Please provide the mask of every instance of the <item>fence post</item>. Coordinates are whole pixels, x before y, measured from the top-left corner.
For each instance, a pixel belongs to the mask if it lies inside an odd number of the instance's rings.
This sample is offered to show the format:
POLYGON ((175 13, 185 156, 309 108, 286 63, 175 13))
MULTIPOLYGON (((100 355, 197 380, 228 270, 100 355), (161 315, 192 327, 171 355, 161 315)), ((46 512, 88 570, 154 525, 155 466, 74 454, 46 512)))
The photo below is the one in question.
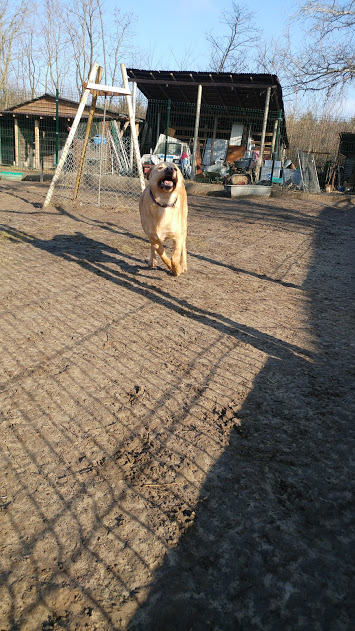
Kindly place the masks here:
MULTIPOLYGON (((133 104, 132 103, 134 120, 136 119, 136 108, 137 88, 137 83, 133 82, 132 98, 133 104)), ((134 154, 133 148, 134 150, 133 143, 134 145, 133 136, 133 132, 131 131, 130 152, 130 169, 133 170, 133 152, 134 154)))
POLYGON ((271 87, 267 87, 267 92, 265 104, 264 117, 262 131, 259 160, 258 158, 255 177, 258 181, 260 177, 260 172, 262 164, 264 152, 266 131, 268 116, 269 108, 271 93, 271 87))
POLYGON ((37 118, 35 121, 35 169, 40 169, 40 142, 39 125, 39 121, 37 118))
POLYGON ((14 128, 15 148, 15 165, 16 167, 20 167, 20 135, 18 121, 17 117, 15 115, 14 120, 14 128))
POLYGON ((200 114, 202 95, 202 85, 198 85, 197 101, 196 105, 196 109, 195 126, 194 133, 193 148, 191 177, 195 180, 196 172, 196 162, 197 148, 198 136, 199 126, 200 114))
POLYGON ((164 162, 166 161, 167 151, 168 139, 169 133, 170 119, 171 105, 171 101, 172 100, 168 99, 167 110, 167 119, 166 132, 165 145, 164 158, 164 162))
MULTIPOLYGON (((145 190, 145 183, 143 169, 141 161, 140 151, 139 147, 134 118, 132 104, 132 98, 130 95, 126 95, 127 106, 128 106, 129 117, 133 142, 137 167, 140 183, 141 191, 145 190)), ((126 69, 125 64, 121 63, 121 70, 123 81, 124 88, 129 89, 127 73, 126 69)))
POLYGON ((272 168, 271 173, 270 184, 272 187, 272 182, 274 169, 275 157, 277 157, 278 153, 279 132, 282 118, 282 110, 279 111, 279 116, 277 122, 276 135, 273 149, 272 154, 272 168))
POLYGON ((55 157, 56 155, 55 162, 55 163, 56 168, 58 164, 59 148, 59 91, 57 87, 56 92, 56 146, 55 157))

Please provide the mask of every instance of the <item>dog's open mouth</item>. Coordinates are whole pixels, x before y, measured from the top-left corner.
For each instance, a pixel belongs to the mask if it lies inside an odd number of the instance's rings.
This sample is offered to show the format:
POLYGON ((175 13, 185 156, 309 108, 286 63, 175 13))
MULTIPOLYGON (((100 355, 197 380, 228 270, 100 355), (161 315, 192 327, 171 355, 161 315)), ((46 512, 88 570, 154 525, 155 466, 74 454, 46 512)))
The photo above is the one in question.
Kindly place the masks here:
POLYGON ((177 178, 176 173, 173 172, 172 174, 165 174, 159 182, 158 184, 159 188, 166 192, 173 192, 176 186, 177 178))

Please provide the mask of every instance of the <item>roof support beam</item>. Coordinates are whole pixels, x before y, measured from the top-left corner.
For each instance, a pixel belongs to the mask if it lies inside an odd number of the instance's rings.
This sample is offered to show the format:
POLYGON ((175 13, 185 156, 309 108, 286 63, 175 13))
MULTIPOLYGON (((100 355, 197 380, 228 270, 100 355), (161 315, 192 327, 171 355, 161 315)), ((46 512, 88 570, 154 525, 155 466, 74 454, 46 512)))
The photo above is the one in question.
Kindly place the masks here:
POLYGON ((198 85, 198 90, 196 108, 195 126, 194 135, 193 145, 192 164, 192 178, 195 179, 196 171, 196 161, 197 147, 199 127, 200 114, 202 95, 202 85, 198 85))
MULTIPOLYGON (((245 88, 257 90, 270 88, 268 87, 277 88, 276 84, 271 86, 268 84, 257 83, 247 82, 235 82, 232 84, 229 82, 214 81, 212 84, 211 81, 199 81, 198 85, 199 85, 207 87, 212 85, 215 87, 228 87, 232 86, 235 88, 245 88)), ((197 85, 194 81, 186 81, 167 79, 146 79, 139 76, 135 76, 134 73, 130 72, 130 79, 136 81, 138 86, 147 84, 164 85, 169 86, 169 84, 173 84, 177 86, 190 86, 197 85)))
POLYGON ((262 132, 260 149, 260 153, 257 164, 256 169, 255 176, 257 180, 259 180, 261 167, 263 160, 264 151, 265 145, 265 140, 267 123, 268 117, 270 100, 271 92, 271 86, 267 90, 265 105, 263 125, 262 132))

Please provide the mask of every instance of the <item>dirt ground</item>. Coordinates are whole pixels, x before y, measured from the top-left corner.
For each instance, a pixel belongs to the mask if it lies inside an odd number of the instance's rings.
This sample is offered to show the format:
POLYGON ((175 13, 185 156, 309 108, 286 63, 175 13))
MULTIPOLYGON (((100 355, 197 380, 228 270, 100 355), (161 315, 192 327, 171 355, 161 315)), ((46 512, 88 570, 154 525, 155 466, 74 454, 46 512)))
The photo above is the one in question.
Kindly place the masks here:
POLYGON ((334 199, 293 197, 245 200, 189 196, 188 275, 175 279, 161 266, 153 271, 146 267, 149 248, 136 211, 125 212, 70 203, 41 209, 48 186, 0 181, 1 323, 0 564, 0 630, 35 630, 228 631, 341 631, 350 629, 351 422, 353 414, 351 363, 353 338, 351 277, 353 252, 354 203, 339 196, 334 199))

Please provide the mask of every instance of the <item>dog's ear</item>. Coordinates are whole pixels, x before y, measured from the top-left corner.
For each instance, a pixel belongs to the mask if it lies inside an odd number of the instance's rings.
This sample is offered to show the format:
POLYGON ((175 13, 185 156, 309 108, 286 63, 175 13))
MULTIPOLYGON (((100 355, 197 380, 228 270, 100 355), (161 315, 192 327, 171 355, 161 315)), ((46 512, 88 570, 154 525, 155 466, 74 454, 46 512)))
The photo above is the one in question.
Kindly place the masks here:
POLYGON ((147 180, 149 180, 150 174, 152 170, 154 167, 154 165, 153 165, 145 172, 145 176, 147 180))

